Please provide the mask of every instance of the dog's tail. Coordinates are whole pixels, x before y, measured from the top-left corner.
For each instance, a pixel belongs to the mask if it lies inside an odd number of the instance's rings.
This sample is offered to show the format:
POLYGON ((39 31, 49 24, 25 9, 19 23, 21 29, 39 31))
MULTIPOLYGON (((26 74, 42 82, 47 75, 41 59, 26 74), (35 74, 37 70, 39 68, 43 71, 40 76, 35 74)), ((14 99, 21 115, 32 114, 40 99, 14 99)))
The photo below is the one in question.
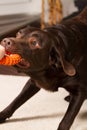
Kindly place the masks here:
POLYGON ((86 7, 78 16, 79 20, 85 23, 86 25, 87 23, 87 5, 86 7))

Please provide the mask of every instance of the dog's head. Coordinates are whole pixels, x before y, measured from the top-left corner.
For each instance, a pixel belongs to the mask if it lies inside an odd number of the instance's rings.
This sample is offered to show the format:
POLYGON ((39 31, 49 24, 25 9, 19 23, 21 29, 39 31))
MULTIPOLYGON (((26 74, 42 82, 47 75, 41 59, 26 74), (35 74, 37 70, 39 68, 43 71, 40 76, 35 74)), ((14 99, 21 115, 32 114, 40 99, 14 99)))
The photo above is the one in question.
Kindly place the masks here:
POLYGON ((64 54, 64 53, 59 45, 61 44, 57 42, 53 36, 51 34, 46 31, 42 31, 42 30, 35 28, 30 27, 22 29, 21 29, 17 34, 16 38, 6 38, 2 40, 1 44, 5 47, 6 51, 10 52, 11 53, 15 53, 20 54, 23 59, 18 65, 19 68, 22 68, 29 71, 38 71, 43 70, 49 68, 49 66, 54 66, 58 68, 63 68, 63 70, 66 74, 71 76, 75 74, 75 69, 72 64, 67 61, 66 60, 64 54))

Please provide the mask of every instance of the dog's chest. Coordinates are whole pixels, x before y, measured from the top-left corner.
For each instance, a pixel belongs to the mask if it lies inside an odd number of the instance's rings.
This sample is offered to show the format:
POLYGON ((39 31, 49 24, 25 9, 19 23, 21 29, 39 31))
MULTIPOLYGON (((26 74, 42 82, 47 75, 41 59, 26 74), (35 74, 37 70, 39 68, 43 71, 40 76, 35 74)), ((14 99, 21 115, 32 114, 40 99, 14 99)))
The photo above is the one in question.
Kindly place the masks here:
POLYGON ((35 81, 37 86, 40 88, 43 88, 47 90, 53 91, 57 91, 58 90, 59 82, 56 72, 55 72, 51 70, 49 71, 48 71, 43 75, 38 78, 39 79, 35 81))
POLYGON ((36 85, 40 88, 43 88, 50 91, 57 91, 58 89, 57 80, 56 79, 54 80, 49 80, 51 81, 44 79, 46 80, 40 80, 36 81, 36 85))

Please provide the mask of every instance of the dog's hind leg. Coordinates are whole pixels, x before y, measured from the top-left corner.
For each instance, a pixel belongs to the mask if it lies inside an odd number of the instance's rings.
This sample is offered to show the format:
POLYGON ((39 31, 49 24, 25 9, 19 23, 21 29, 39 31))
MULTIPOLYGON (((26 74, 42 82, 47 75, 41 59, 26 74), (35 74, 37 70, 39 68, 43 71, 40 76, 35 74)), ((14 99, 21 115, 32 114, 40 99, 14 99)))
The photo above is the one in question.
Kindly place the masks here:
POLYGON ((56 130, 69 130, 73 122, 81 107, 83 102, 84 102, 84 98, 83 93, 80 92, 75 95, 72 95, 72 96, 69 106, 65 115, 63 119, 59 125, 59 128, 56 130))

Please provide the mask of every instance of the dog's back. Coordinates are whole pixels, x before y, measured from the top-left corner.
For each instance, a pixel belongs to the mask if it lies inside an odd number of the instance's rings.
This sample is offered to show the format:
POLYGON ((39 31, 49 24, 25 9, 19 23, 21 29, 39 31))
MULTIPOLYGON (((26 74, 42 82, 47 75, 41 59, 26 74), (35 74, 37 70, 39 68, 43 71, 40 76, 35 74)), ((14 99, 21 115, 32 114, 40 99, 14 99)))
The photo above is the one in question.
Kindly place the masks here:
POLYGON ((80 14, 74 17, 73 17, 70 19, 65 20, 64 23, 67 21, 69 21, 69 22, 73 20, 73 21, 77 21, 83 23, 87 25, 87 6, 80 14))
POLYGON ((87 7, 81 12, 83 13, 79 13, 81 14, 77 16, 78 20, 79 20, 85 24, 87 25, 87 7))
MULTIPOLYGON (((68 27, 66 28, 71 28, 71 30, 73 30, 75 34, 76 40, 77 38, 77 43, 75 43, 76 44, 74 50, 73 48, 73 53, 75 53, 75 49, 77 48, 76 57, 77 57, 75 63, 75 64, 79 64, 76 66, 79 66, 78 69, 80 77, 82 80, 82 82, 86 84, 87 86, 87 66, 86 68, 87 64, 87 6, 79 15, 69 20, 67 20, 64 24, 68 27), (78 61, 79 58, 79 63, 78 61)), ((69 42, 70 46, 71 46, 71 42, 70 44, 69 42)), ((85 85, 84 87, 86 88, 85 85)), ((73 45, 74 43, 72 43, 73 45)))
MULTIPOLYGON (((87 77, 87 73, 86 72, 87 72, 87 67, 86 66, 87 66, 87 7, 80 13, 80 15, 78 15, 77 17, 73 18, 78 21, 78 23, 82 23, 83 24, 83 26, 81 26, 81 27, 85 26, 83 29, 82 28, 80 29, 81 32, 80 33, 82 33, 83 38, 84 37, 84 40, 82 44, 84 44, 83 48, 80 49, 82 50, 82 56, 83 56, 83 59, 80 65, 81 77, 87 83, 87 78, 86 78, 87 77), (82 30, 81 29, 82 29, 82 30)), ((80 48, 80 46, 78 46, 80 48)), ((79 45, 80 45, 80 42, 79 45)), ((79 28, 80 28, 80 27, 79 28)))

